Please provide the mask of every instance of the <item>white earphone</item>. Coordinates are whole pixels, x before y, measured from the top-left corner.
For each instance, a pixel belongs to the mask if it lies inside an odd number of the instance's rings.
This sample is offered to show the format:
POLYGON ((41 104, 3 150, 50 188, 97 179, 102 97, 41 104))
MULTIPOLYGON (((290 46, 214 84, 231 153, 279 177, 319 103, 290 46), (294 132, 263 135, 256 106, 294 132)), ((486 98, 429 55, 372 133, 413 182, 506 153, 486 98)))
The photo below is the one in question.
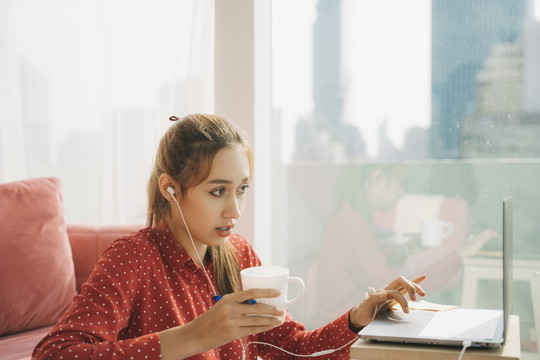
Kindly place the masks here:
POLYGON ((165 190, 172 196, 176 195, 175 194, 174 188, 170 186, 165 190))

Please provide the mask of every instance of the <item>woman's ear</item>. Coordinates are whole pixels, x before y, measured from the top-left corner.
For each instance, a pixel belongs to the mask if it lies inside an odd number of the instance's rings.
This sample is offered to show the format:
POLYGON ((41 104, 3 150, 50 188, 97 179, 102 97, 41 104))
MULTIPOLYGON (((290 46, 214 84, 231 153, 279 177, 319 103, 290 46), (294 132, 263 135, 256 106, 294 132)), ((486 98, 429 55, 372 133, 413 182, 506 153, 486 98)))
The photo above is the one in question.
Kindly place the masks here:
POLYGON ((371 188, 373 188, 379 185, 385 178, 385 176, 382 170, 378 168, 373 169, 369 172, 365 186, 366 189, 371 188))
POLYGON ((374 183, 379 183, 383 180, 386 180, 386 177, 384 172, 380 168, 375 168, 371 174, 371 177, 374 183))
POLYGON ((165 173, 162 173, 158 179, 158 183, 161 194, 169 201, 173 201, 172 196, 174 195, 178 195, 180 191, 179 187, 174 181, 171 176, 165 173))

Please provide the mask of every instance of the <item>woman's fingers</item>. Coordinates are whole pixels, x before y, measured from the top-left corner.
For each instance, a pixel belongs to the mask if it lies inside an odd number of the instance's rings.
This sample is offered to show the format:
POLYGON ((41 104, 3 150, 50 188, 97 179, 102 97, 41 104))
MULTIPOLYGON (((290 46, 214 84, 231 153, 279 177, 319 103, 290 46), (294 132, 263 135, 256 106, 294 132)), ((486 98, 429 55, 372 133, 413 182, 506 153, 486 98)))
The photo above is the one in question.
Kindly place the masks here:
POLYGON ((408 304, 404 294, 408 293, 411 300, 416 301, 418 297, 415 295, 425 296, 426 294, 422 287, 418 284, 426 279, 426 275, 421 275, 411 281, 402 276, 396 279, 384 288, 388 295, 388 298, 382 305, 379 313, 387 310, 399 303, 404 312, 408 313, 408 304))
POLYGON ((239 327, 274 327, 282 323, 277 317, 283 316, 283 311, 275 306, 262 303, 252 299, 271 298, 280 296, 280 291, 273 289, 251 289, 241 292, 227 295, 222 298, 223 304, 229 307, 226 312, 231 316, 237 319, 239 327))
POLYGON ((280 319, 274 316, 265 316, 258 314, 251 315, 244 315, 243 319, 238 321, 238 328, 247 328, 266 327, 270 327, 272 328, 281 324, 282 323, 280 319))
POLYGON ((397 303, 399 304, 404 312, 407 313, 409 312, 408 302, 407 301, 401 292, 397 290, 385 290, 387 297, 388 300, 384 303, 382 309, 381 307, 381 311, 384 311, 392 307, 397 303))
POLYGON ((276 289, 263 289, 255 288, 253 289, 245 290, 240 292, 228 295, 226 295, 230 297, 241 303, 254 299, 265 298, 272 298, 280 296, 281 293, 276 289))
POLYGON ((403 294, 408 293, 411 299, 412 300, 416 300, 416 293, 424 297, 426 294, 425 292, 419 284, 421 282, 426 279, 426 274, 418 277, 411 281, 404 277, 400 277, 396 279, 384 288, 386 290, 398 290, 403 294))
POLYGON ((365 298, 360 305, 356 307, 351 311, 349 319, 353 328, 358 329, 368 324, 379 314, 399 303, 404 312, 408 313, 409 309, 407 300, 404 296, 408 293, 412 300, 416 300, 416 295, 425 296, 425 292, 419 284, 427 278, 424 274, 410 281, 404 277, 400 277, 396 279, 383 289, 375 291, 371 287, 365 298))
POLYGON ((412 280, 414 283, 418 284, 424 280, 425 280, 427 276, 424 274, 412 280))
POLYGON ((422 275, 412 280, 414 286, 416 290, 421 296, 425 296, 426 294, 422 287, 417 284, 421 283, 424 279, 425 280, 427 276, 426 275, 422 275))
POLYGON ((278 317, 283 315, 283 311, 275 306, 261 303, 258 303, 253 305, 249 305, 242 309, 243 314, 248 316, 259 315, 264 315, 278 317))

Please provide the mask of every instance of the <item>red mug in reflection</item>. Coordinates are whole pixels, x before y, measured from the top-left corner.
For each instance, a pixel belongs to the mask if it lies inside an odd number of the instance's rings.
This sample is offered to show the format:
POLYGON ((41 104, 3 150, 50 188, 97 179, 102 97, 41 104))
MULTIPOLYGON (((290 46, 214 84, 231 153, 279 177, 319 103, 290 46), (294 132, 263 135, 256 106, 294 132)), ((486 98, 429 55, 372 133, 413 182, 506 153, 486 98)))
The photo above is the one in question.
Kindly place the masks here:
POLYGON ((427 247, 436 247, 441 245, 444 239, 448 238, 452 233, 454 228, 453 224, 442 220, 436 219, 431 219, 422 221, 421 234, 421 240, 422 246, 427 247))

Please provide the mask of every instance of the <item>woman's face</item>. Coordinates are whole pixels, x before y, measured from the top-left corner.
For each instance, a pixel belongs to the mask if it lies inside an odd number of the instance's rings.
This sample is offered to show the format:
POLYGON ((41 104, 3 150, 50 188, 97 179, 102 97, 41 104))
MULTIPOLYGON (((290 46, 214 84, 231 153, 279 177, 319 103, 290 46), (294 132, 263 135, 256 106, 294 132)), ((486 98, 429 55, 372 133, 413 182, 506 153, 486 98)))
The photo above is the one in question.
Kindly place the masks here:
MULTIPOLYGON (((233 145, 222 149, 215 155, 209 175, 202 183, 187 190, 185 197, 180 203, 193 240, 201 245, 216 246, 221 244, 230 236, 235 223, 240 217, 243 209, 246 193, 250 180, 250 171, 248 158, 245 151, 238 145, 233 145)), ((185 233, 184 239, 189 236, 182 222, 182 228, 185 233)))
POLYGON ((399 197, 403 195, 403 188, 401 183, 402 179, 402 176, 390 176, 380 170, 376 170, 370 174, 369 185, 366 191, 366 196, 370 206, 373 210, 388 211, 396 204, 399 197))

